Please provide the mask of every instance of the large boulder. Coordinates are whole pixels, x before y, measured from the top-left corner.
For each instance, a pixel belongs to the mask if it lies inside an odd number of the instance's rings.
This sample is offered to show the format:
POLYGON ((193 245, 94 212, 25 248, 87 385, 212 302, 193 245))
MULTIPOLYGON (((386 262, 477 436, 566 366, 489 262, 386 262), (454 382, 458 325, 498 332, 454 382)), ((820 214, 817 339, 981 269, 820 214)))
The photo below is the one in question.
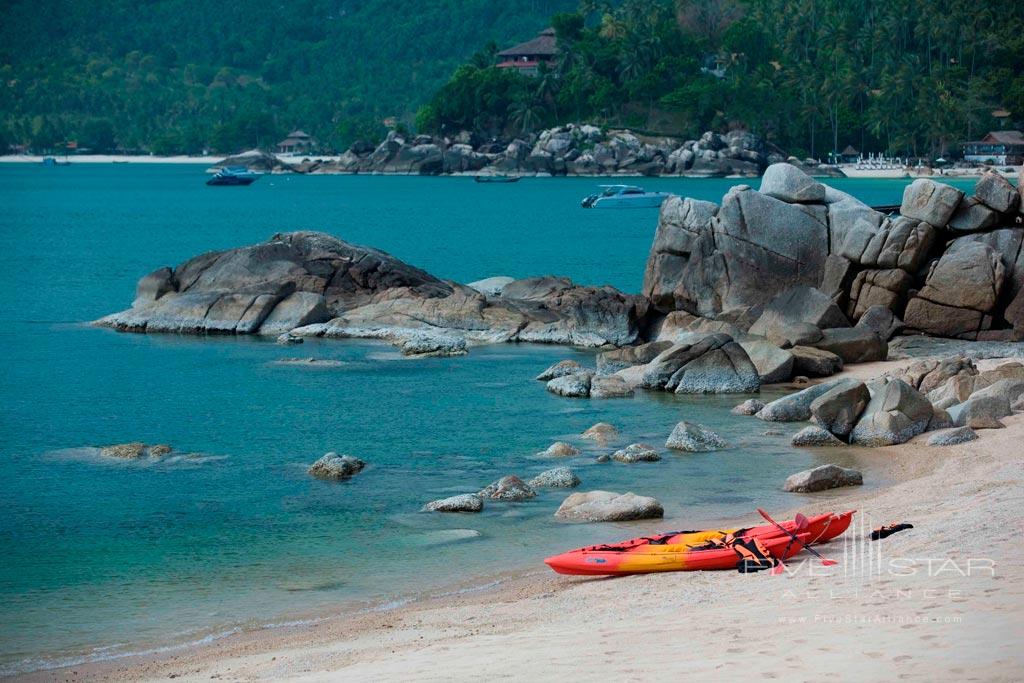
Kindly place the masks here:
POLYGON ((825 201, 825 187, 821 184, 791 164, 783 162, 770 165, 765 171, 761 181, 760 192, 764 194, 786 202, 795 203, 820 203, 825 201))
POLYGON ((672 341, 654 341, 634 346, 628 346, 599 353, 597 357, 598 374, 609 374, 621 369, 637 365, 647 364, 659 354, 672 346, 672 341))
POLYGON ((1009 379, 1000 379, 991 384, 973 391, 966 401, 948 407, 947 410, 954 425, 959 426, 967 425, 972 419, 984 417, 998 419, 1012 414, 1012 406, 1024 392, 1024 380, 1011 378, 1009 379))
POLYGON ((874 304, 865 311, 858 321, 855 327, 866 329, 874 333, 885 343, 903 328, 903 323, 893 312, 889 307, 874 304))
POLYGON ((814 492, 848 486, 863 485, 863 476, 859 471, 832 464, 827 464, 797 473, 788 477, 783 487, 786 492, 814 492))
POLYGON ((972 232, 986 229, 995 225, 999 220, 1000 214, 982 202, 976 197, 968 197, 962 201, 950 220, 947 227, 955 232, 972 232))
POLYGON ((814 286, 820 282, 828 249, 827 209, 822 205, 790 204, 742 186, 735 186, 724 196, 721 208, 709 203, 671 197, 663 203, 656 238, 648 259, 643 290, 656 309, 665 312, 681 309, 709 316, 734 308, 766 303, 776 294, 790 287, 801 284, 814 286))
POLYGON ((664 510, 660 502, 651 497, 639 496, 630 492, 624 494, 598 490, 587 492, 575 493, 566 498, 555 513, 558 518, 571 521, 594 522, 612 522, 663 518, 664 510))
POLYGON ((861 216, 851 225, 841 231, 834 226, 832 230, 832 247, 835 253, 864 267, 885 269, 900 268, 913 274, 920 268, 928 254, 935 238, 935 228, 929 223, 905 216, 883 217, 876 223, 875 218, 881 214, 872 213, 867 217, 861 216))
POLYGON ((945 226, 949 221, 964 195, 962 191, 948 185, 936 182, 930 179, 920 178, 915 180, 905 188, 900 213, 904 216, 928 223, 933 226, 940 227, 945 226))
POLYGON ((548 382, 553 379, 583 372, 585 370, 576 360, 566 359, 553 364, 536 376, 536 380, 548 382))
POLYGON ((975 197, 993 210, 1000 213, 1010 213, 1016 210, 1019 204, 1019 199, 1018 189, 1007 179, 999 173, 991 172, 985 172, 977 181, 975 187, 975 197))
POLYGON ((870 394, 866 386, 862 381, 850 378, 842 380, 811 403, 810 410, 814 423, 841 438, 847 438, 870 399, 870 394))
POLYGON ((793 374, 811 377, 824 377, 833 375, 843 369, 843 359, 833 352, 807 346, 797 345, 788 350, 794 357, 793 374))
POLYGON ((833 381, 811 386, 798 392, 780 398, 765 405, 755 416, 766 421, 782 422, 803 421, 811 419, 811 405, 818 398, 848 380, 833 380, 833 381))
POLYGON ((896 268, 884 270, 865 270, 858 273, 854 279, 849 291, 847 311, 853 320, 858 320, 872 307, 880 306, 893 311, 902 310, 908 293, 915 282, 913 278, 906 270, 896 268))
POLYGON ((684 420, 679 422, 675 427, 665 443, 667 448, 689 452, 704 452, 715 451, 729 448, 729 444, 715 432, 702 425, 684 420))
POLYGON ((1004 283, 1005 269, 999 254, 991 247, 980 242, 968 241, 949 248, 930 269, 924 287, 908 303, 904 317, 907 328, 939 336, 975 339, 980 331, 992 328, 992 318, 990 314, 998 301, 1004 283))
POLYGON ((758 391, 760 382, 757 370, 744 350, 728 334, 714 333, 707 335, 694 334, 691 338, 683 340, 660 353, 644 368, 641 381, 646 388, 663 389, 680 393, 746 393, 758 391))
POLYGON ((757 370, 761 383, 766 384, 784 382, 789 380, 793 373, 794 358, 792 353, 766 341, 751 340, 739 342, 757 370))
POLYGON ((634 390, 632 386, 625 381, 622 377, 617 375, 603 376, 598 375, 591 378, 590 391, 589 396, 594 399, 615 398, 624 398, 634 396, 634 390))
POLYGON ((769 337, 775 335, 788 326, 797 323, 807 323, 819 328, 828 328, 849 327, 849 321, 832 299, 821 291, 812 286, 797 286, 789 289, 777 295, 765 306, 762 314, 749 330, 749 334, 769 337))
POLYGON ((871 394, 871 398, 860 419, 850 434, 850 441, 855 444, 874 447, 901 444, 926 431, 934 415, 934 408, 925 396, 902 380, 892 379, 869 383, 868 387, 871 394))
POLYGON ((837 328, 823 330, 823 338, 815 343, 814 347, 833 353, 841 358, 844 363, 859 363, 885 360, 887 356, 887 344, 871 330, 863 327, 837 328))

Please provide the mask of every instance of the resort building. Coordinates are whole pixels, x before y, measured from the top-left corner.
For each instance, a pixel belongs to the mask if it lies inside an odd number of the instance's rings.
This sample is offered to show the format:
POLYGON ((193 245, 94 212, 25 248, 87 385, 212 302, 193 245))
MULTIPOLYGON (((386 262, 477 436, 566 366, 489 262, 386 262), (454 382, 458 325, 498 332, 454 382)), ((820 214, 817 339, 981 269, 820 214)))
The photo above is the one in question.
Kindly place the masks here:
POLYGON ((1021 131, 1013 130, 988 132, 981 140, 964 143, 964 159, 969 162, 1002 165, 1019 165, 1024 163, 1024 135, 1021 131))
POLYGON ((277 148, 278 153, 285 154, 298 154, 311 151, 315 146, 315 140, 310 136, 301 130, 294 130, 286 138, 278 143, 277 148))
POLYGON ((536 76, 541 63, 552 63, 557 54, 556 36, 554 28, 547 28, 535 38, 502 51, 497 54, 498 59, 497 68, 514 68, 520 73, 527 76, 536 76))

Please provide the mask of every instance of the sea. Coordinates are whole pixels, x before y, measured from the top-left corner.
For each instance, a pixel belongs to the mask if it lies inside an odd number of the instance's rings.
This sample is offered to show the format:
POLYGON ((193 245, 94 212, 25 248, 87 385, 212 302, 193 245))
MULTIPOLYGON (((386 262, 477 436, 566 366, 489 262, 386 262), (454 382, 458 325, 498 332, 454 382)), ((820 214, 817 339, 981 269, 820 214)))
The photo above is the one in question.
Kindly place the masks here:
MULTIPOLYGON (((467 282, 491 276, 565 275, 580 283, 638 292, 657 221, 657 210, 583 210, 579 201, 603 182, 633 182, 651 188, 718 202, 731 185, 758 180, 526 178, 515 184, 479 184, 466 177, 268 175, 249 187, 207 187, 203 169, 192 165, 73 164, 65 167, 0 163, 0 614, 0 675, 175 647, 228 633, 294 622, 316 614, 386 608, 455 585, 491 585, 494 576, 521 569, 543 569, 543 557, 573 547, 628 538, 669 524, 565 524, 552 515, 568 491, 547 489, 526 503, 490 503, 477 515, 420 513, 424 502, 479 489, 505 474, 529 477, 558 464, 573 467, 586 490, 630 491, 659 498, 671 520, 750 519, 755 506, 784 511, 800 501, 779 489, 787 474, 828 461, 826 454, 790 447, 789 438, 799 425, 770 425, 728 413, 744 396, 683 397, 658 393, 604 401, 557 398, 533 378, 550 364, 569 357, 592 366, 594 351, 526 344, 474 347, 466 357, 409 360, 387 344, 361 340, 314 340, 287 348, 267 339, 126 334, 90 326, 90 321, 129 306, 139 277, 200 253, 263 241, 280 231, 321 230, 357 244, 375 246, 443 278, 467 282), (685 418, 719 431, 734 447, 714 454, 672 454, 655 463, 597 463, 596 456, 635 441, 662 447, 673 426, 685 418), (318 481, 307 474, 309 465, 327 451, 357 455, 369 464, 361 474, 345 482, 318 481), (171 457, 125 461, 101 457, 97 447, 130 441, 173 445, 171 457), (605 448, 578 438, 596 422, 612 423, 622 440, 605 448), (555 461, 536 455, 557 439, 582 447, 582 455, 555 461), (336 361, 329 364, 280 363, 295 357, 336 361)), ((897 204, 907 180, 836 180, 829 183, 873 205, 897 204)))

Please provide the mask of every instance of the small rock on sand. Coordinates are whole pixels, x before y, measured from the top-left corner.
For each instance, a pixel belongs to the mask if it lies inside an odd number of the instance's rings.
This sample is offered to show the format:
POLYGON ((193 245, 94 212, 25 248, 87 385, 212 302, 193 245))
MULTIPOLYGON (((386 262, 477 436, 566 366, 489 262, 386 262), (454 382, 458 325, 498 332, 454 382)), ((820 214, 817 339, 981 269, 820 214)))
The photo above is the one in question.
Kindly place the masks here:
POLYGON ((797 473, 787 478, 782 490, 790 492, 813 492, 847 486, 863 485, 863 476, 859 471, 832 464, 827 464, 797 473))
POLYGON ((842 446, 846 445, 829 431, 816 425, 811 425, 802 429, 794 435, 791 442, 793 446, 800 447, 827 447, 842 446))
POLYGON ((927 445, 932 446, 950 446, 970 442, 978 439, 976 432, 970 427, 966 426, 940 430, 933 433, 927 440, 927 445))

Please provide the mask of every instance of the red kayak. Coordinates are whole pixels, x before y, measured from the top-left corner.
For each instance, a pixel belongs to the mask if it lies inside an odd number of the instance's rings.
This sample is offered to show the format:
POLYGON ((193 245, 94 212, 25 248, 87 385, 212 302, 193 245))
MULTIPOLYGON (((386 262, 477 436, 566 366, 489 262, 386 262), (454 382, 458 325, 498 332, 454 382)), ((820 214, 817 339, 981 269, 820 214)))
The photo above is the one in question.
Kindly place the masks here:
MULTIPOLYGON (((557 573, 575 575, 617 575, 669 571, 686 571, 737 568, 738 556, 731 548, 702 549, 701 546, 728 536, 760 540, 774 557, 784 560, 800 551, 803 547, 773 525, 760 525, 751 528, 674 532, 632 539, 618 544, 589 546, 548 558, 544 561, 557 573)), ((795 520, 783 521, 781 526, 799 537, 805 543, 823 543, 842 534, 850 525, 854 510, 840 514, 828 513, 809 518, 806 525, 799 529, 795 520)))

